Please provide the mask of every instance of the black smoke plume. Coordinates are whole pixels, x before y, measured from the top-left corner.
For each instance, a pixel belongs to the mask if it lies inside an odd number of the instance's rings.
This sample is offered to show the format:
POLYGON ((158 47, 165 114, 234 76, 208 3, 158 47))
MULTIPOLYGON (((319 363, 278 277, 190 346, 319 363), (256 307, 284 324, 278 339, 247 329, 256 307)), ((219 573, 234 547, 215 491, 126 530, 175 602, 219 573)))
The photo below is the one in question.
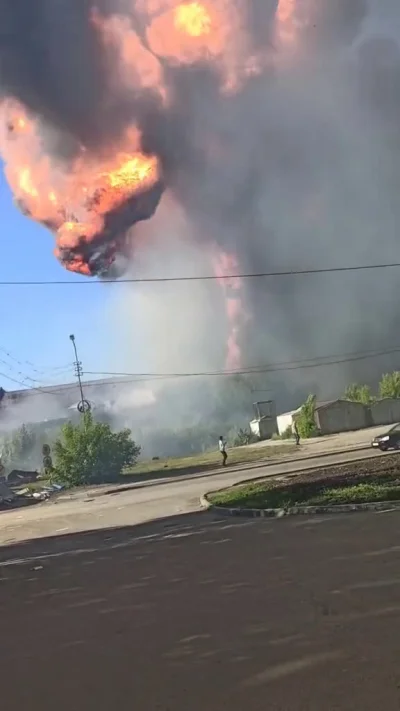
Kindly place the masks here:
MULTIPOLYGON (((165 185, 184 206, 196 229, 197 238, 235 252, 242 272, 280 271, 398 260, 400 111, 400 5, 391 0, 295 0, 290 45, 279 39, 276 30, 277 0, 231 1, 241 12, 243 27, 253 52, 263 52, 263 71, 251 76, 232 94, 222 92, 221 67, 210 61, 181 63, 159 58, 171 100, 166 107, 151 88, 128 91, 117 80, 118 72, 100 42, 90 17, 95 8, 104 15, 119 14, 130 18, 146 46, 146 15, 132 0, 58 0, 3 0, 0 9, 0 95, 15 98, 58 133, 52 147, 62 161, 66 144, 69 158, 81 146, 96 153, 116 138, 134 120, 142 130, 143 150, 159 155, 165 185)), ((252 316, 244 347, 248 362, 277 362, 392 345, 399 323, 397 304, 399 279, 395 272, 380 272, 258 280, 246 284, 246 307, 252 316)), ((312 386, 325 382, 325 395, 335 394, 349 377, 373 378, 380 369, 394 365, 390 359, 340 367, 329 380, 324 370, 293 373, 290 379, 312 386)), ((159 202, 161 185, 148 213, 130 216, 102 235, 92 250, 126 248, 125 232, 135 220, 150 216, 159 202)))

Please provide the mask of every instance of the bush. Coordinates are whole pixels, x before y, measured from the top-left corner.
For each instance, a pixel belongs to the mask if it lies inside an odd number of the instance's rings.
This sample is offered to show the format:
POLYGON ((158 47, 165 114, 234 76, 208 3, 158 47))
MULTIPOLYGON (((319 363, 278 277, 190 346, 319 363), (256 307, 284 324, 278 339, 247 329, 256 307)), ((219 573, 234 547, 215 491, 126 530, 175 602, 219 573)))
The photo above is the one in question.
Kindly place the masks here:
POLYGON ((400 398, 400 371, 395 371, 393 372, 384 374, 379 384, 379 390, 381 398, 400 398))
POLYGON ((306 439, 317 435, 318 431, 315 424, 315 411, 316 395, 309 395, 306 401, 301 408, 300 411, 296 416, 296 421, 298 430, 300 437, 306 439))
POLYGON ((61 437, 56 441, 53 449, 54 455, 54 468, 52 474, 52 479, 71 486, 103 483, 116 481, 125 467, 134 465, 140 453, 140 449, 131 438, 131 431, 127 429, 114 433, 108 424, 95 421, 91 413, 83 415, 80 422, 76 425, 70 422, 64 425, 61 431, 61 437))
POLYGON ((291 428, 290 424, 280 435, 279 438, 282 440, 288 440, 293 438, 292 426, 291 428))
POLYGON ((370 405, 374 399, 371 394, 371 388, 367 385, 360 385, 353 383, 346 388, 344 398, 349 401, 358 402, 366 405, 370 405))
POLYGON ((235 436, 233 440, 233 446, 238 447, 247 445, 255 443, 260 441, 260 438, 253 433, 249 430, 243 429, 239 429, 235 436))

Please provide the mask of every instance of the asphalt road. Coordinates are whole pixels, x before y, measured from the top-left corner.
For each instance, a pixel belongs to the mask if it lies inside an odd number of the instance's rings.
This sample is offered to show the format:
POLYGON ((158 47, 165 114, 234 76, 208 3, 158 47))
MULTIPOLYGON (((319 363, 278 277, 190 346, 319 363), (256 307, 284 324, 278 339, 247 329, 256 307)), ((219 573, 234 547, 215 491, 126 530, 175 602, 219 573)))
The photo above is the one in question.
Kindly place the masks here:
POLYGON ((224 487, 250 478, 281 475, 329 464, 340 463, 380 455, 370 449, 365 451, 357 451, 342 453, 332 453, 321 458, 312 456, 308 459, 291 456, 286 459, 278 459, 260 466, 229 471, 208 472, 162 480, 158 479, 136 484, 128 490, 121 490, 110 493, 100 492, 76 493, 56 501, 0 514, 0 545, 38 537, 137 524, 167 516, 171 516, 200 510, 200 496, 208 491, 224 487))
POLYGON ((399 538, 400 516, 399 512, 273 521, 218 521, 203 513, 130 529, 67 536, 0 549, 0 642, 1 696, 7 711, 70 711, 75 708, 90 711, 228 711, 355 711, 398 710, 400 706, 400 551, 399 538))

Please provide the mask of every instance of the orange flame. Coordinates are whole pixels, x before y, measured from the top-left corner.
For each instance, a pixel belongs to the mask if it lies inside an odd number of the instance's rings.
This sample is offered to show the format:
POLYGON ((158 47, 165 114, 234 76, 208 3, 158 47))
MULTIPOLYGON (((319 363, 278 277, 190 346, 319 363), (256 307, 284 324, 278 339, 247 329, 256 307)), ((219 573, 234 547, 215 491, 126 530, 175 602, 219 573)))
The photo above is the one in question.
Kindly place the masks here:
POLYGON ((199 36, 210 34, 212 27, 212 22, 211 17, 205 6, 197 2, 186 3, 182 4, 175 8, 174 15, 174 22, 175 26, 178 30, 182 30, 192 37, 201 37, 199 36))
POLYGON ((280 42, 290 44, 294 43, 295 37, 294 22, 295 4, 295 0, 279 0, 279 1, 276 13, 276 21, 277 35, 280 42))
POLYGON ((154 157, 148 157, 136 154, 135 156, 129 156, 121 157, 121 164, 109 172, 103 172, 102 175, 108 182, 110 187, 118 189, 123 192, 126 191, 131 192, 134 184, 139 184, 142 186, 148 181, 152 184, 154 172, 157 172, 157 159, 154 157))
MULTIPOLYGON (((126 200, 151 188, 161 178, 160 166, 157 157, 143 154, 140 150, 141 136, 134 126, 122 136, 120 146, 110 146, 105 156, 94 156, 82 149, 74 161, 66 165, 59 161, 54 163, 43 152, 41 139, 35 122, 11 101, 1 107, 7 119, 5 135, 0 138, 0 148, 5 156, 10 158, 6 165, 6 175, 17 199, 23 208, 32 218, 49 226, 56 232, 57 244, 56 254, 67 247, 73 249, 81 243, 89 242, 104 229, 105 215, 119 206, 126 200)), ((91 271, 84 262, 76 258, 67 265, 69 269, 87 274, 91 271)))
MULTIPOLYGON (((135 124, 112 144, 95 153, 78 146, 73 160, 62 162, 47 154, 41 125, 18 102, 3 100, 0 105, 0 113, 4 120, 0 130, 0 151, 5 161, 7 178, 22 209, 31 217, 49 227, 56 235, 58 253, 69 246, 72 250, 93 240, 106 228, 108 216, 126 201, 155 187, 162 178, 159 158, 143 152, 141 136, 135 124)), ((149 90, 167 105, 170 100, 166 69, 171 65, 199 62, 212 63, 219 71, 222 92, 235 92, 249 76, 260 71, 265 64, 265 56, 253 52, 252 40, 246 28, 247 8, 229 0, 125 0, 135 11, 130 19, 127 15, 104 15, 98 10, 92 11, 91 20, 101 42, 106 60, 112 58, 109 64, 114 73, 111 78, 119 88, 132 93, 132 99, 149 90)), ((294 0, 280 0, 276 16, 277 26, 286 31, 295 20, 294 0)), ((88 273, 88 265, 73 254, 67 268, 88 273)), ((228 299, 232 323, 234 319, 232 303, 228 299)), ((107 235, 107 243, 115 236, 107 235)), ((225 261, 235 257, 224 256, 225 261)))
POLYGON ((21 171, 19 177, 19 186, 22 192, 34 198, 38 198, 39 194, 37 189, 34 186, 32 182, 31 173, 29 167, 24 167, 21 171))
POLYGON ((275 16, 276 38, 281 47, 286 50, 292 50, 297 48, 298 42, 299 34, 307 23, 301 12, 302 8, 298 4, 297 0, 279 0, 275 16))
POLYGON ((213 260, 214 271, 224 293, 226 314, 229 326, 229 333, 227 341, 227 349, 226 366, 227 370, 238 370, 241 366, 241 353, 238 340, 240 333, 240 327, 244 314, 241 292, 242 288, 242 282, 240 277, 225 278, 238 272, 238 261, 235 254, 219 251, 215 256, 213 260))
POLYGON ((117 70, 118 74, 117 79, 123 83, 127 89, 151 89, 158 92, 161 96, 165 96, 161 66, 158 60, 143 44, 137 33, 132 26, 128 18, 117 15, 107 17, 103 17, 98 10, 93 10, 92 15, 92 22, 97 30, 105 48, 111 50, 116 53, 119 59, 117 70))

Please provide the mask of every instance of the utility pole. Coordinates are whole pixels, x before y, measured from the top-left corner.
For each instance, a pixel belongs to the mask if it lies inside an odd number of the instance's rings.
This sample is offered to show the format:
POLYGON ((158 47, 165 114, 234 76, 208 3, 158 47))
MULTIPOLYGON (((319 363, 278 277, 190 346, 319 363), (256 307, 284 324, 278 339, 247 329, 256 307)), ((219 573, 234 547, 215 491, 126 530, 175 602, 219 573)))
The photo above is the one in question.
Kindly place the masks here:
POLYGON ((91 409, 90 404, 84 397, 82 382, 82 376, 83 374, 81 361, 79 361, 77 349, 76 345, 75 336, 71 333, 70 339, 73 345, 75 356, 74 366, 75 368, 75 374, 78 380, 80 392, 81 399, 78 405, 78 409, 81 414, 90 410, 91 409))

